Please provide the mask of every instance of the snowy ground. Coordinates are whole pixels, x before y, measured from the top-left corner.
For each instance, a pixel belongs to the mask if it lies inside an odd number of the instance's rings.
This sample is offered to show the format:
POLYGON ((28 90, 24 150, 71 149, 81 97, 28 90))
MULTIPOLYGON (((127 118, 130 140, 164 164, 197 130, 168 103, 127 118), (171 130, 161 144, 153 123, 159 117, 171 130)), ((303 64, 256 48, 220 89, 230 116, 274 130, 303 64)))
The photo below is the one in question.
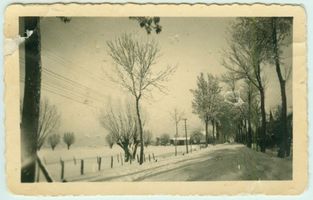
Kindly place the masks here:
MULTIPOLYGON (((209 146, 208 148, 200 150, 198 146, 194 146, 194 152, 187 154, 182 154, 185 150, 184 146, 179 146, 179 156, 174 156, 174 146, 164 147, 149 147, 146 151, 146 157, 153 152, 155 154, 156 160, 151 159, 150 163, 146 158, 146 162, 140 166, 137 162, 129 163, 123 163, 117 162, 112 169, 108 166, 103 168, 101 171, 97 171, 96 161, 89 162, 91 167, 93 162, 95 166, 88 168, 89 172, 81 176, 79 173, 79 164, 74 165, 66 164, 65 171, 65 177, 67 181, 197 181, 220 180, 287 180, 292 179, 292 161, 287 159, 282 159, 252 150, 242 145, 236 144, 219 144, 221 145, 209 146)), ((47 166, 52 175, 54 173, 55 180, 59 180, 60 173, 57 167, 48 164, 47 166)), ((86 150, 79 155, 83 157, 93 155, 97 155, 98 151, 94 150, 86 150)), ((76 150, 73 149, 73 153, 61 151, 63 158, 71 158, 76 150)), ((51 152, 42 153, 42 155, 47 156, 52 160, 52 158, 57 159, 57 154, 50 155, 51 152)), ((109 149, 103 149, 103 154, 110 155, 109 149)), ((112 149, 111 152, 117 154, 119 149, 112 149)))
MULTIPOLYGON (((87 176, 91 174, 99 173, 97 161, 97 157, 101 157, 101 172, 106 172, 110 173, 116 170, 119 171, 122 169, 128 169, 130 164, 121 161, 121 157, 124 157, 123 150, 119 147, 114 145, 112 149, 105 147, 80 147, 72 148, 68 150, 64 148, 55 149, 54 151, 48 148, 40 150, 38 153, 49 172, 55 181, 60 181, 61 175, 61 167, 60 160, 63 160, 65 163, 64 176, 65 179, 70 180, 80 178, 87 176), (84 176, 81 176, 80 171, 81 160, 84 160, 84 176), (111 169, 111 157, 113 157, 113 169, 111 169)), ((150 163, 166 159, 174 156, 175 152, 175 146, 148 146, 145 150, 146 163, 150 163), (150 161, 148 160, 150 155, 150 161)), ((178 156, 183 155, 186 150, 186 146, 177 146, 178 156)), ((137 162, 131 162, 133 167, 139 166, 137 162)), ((194 150, 199 149, 199 145, 192 145, 194 150)), ((139 154, 139 147, 137 151, 139 154)))

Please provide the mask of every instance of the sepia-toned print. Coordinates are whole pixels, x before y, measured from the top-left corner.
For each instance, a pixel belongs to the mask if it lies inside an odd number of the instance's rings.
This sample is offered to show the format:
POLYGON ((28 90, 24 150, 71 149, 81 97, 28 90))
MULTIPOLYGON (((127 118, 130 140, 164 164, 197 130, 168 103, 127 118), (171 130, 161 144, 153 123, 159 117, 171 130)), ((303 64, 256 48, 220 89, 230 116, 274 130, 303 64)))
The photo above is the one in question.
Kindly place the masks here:
POLYGON ((44 16, 18 16, 18 53, 20 125, 19 147, 20 172, 16 171, 20 184, 49 182, 69 185, 74 182, 100 182, 105 183, 124 182, 146 182, 150 184, 162 182, 191 183, 246 181, 293 181, 294 173, 295 143, 294 90, 294 32, 295 20, 294 15, 268 16, 175 16, 129 14, 129 16, 72 16, 68 15, 44 16))

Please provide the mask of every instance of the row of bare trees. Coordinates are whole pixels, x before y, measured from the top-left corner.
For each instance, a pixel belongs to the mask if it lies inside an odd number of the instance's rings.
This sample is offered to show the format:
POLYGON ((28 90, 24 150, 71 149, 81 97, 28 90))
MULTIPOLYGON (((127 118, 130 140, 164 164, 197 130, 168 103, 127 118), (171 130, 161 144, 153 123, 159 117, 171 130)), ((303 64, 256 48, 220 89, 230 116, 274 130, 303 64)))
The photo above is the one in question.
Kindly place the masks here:
MULTIPOLYGON (((37 137, 37 150, 40 150, 46 141, 51 147, 53 151, 57 144, 59 144, 60 140, 60 135, 55 132, 58 132, 61 120, 61 116, 56 106, 50 103, 50 101, 46 98, 45 98, 40 102, 39 119, 37 137)), ((63 138, 64 143, 66 144, 68 149, 74 143, 75 139, 74 133, 70 132, 66 133, 64 133, 63 138)), ((22 110, 22 103, 21 105, 21 112, 22 110)))
POLYGON ((279 107, 278 116, 275 120, 280 122, 276 126, 276 132, 280 133, 279 138, 276 142, 279 147, 278 156, 283 157, 290 155, 290 150, 292 134, 290 123, 287 113, 286 83, 291 73, 291 66, 283 63, 284 59, 283 55, 287 46, 291 44, 291 40, 292 18, 279 18, 272 17, 268 18, 238 18, 235 23, 231 26, 229 48, 225 50, 222 64, 228 71, 220 78, 210 75, 199 74, 197 82, 197 88, 191 91, 194 96, 192 104, 193 110, 205 124, 206 140, 206 145, 208 142, 208 123, 211 122, 212 126, 213 141, 220 139, 220 134, 223 133, 223 141, 230 134, 234 133, 236 142, 246 143, 249 148, 254 142, 259 146, 261 152, 265 152, 267 146, 269 146, 269 139, 272 129, 268 128, 268 125, 273 126, 268 117, 269 113, 266 112, 265 100, 266 80, 265 67, 275 67, 280 86, 281 100, 279 107), (223 92, 220 82, 224 84, 224 90, 223 92))
POLYGON ((244 80, 252 87, 256 88, 260 102, 261 121, 260 130, 259 144, 262 152, 265 152, 266 146, 266 135, 267 129, 265 103, 265 85, 266 87, 264 68, 268 65, 275 68, 280 86, 281 100, 281 112, 280 110, 281 127, 280 127, 282 135, 279 147, 278 157, 290 156, 291 135, 288 129, 287 114, 286 82, 290 76, 291 70, 291 66, 284 64, 284 59, 283 54, 286 47, 292 43, 292 18, 284 17, 268 17, 266 18, 239 18, 232 28, 230 47, 226 53, 228 57, 224 62, 224 66, 229 70, 229 73, 233 74, 237 79, 244 80))
MULTIPOLYGON (((71 145, 74 144, 75 140, 75 136, 73 132, 66 132, 68 133, 64 133, 63 137, 63 141, 66 145, 68 150, 69 150, 71 145)), ((53 134, 49 136, 47 141, 50 146, 51 146, 52 150, 54 150, 56 146, 60 143, 60 137, 61 139, 60 135, 55 133, 56 134, 53 134)))

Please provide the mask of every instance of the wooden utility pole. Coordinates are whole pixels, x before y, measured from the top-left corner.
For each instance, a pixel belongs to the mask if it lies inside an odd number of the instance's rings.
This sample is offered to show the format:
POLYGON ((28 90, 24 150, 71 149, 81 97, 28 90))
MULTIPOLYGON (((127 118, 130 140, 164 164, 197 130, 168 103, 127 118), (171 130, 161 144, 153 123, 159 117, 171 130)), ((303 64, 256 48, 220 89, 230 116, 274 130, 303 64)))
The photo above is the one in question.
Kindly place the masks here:
POLYGON ((188 140, 187 131, 187 127, 186 123, 187 119, 185 118, 183 119, 185 123, 185 134, 186 140, 185 138, 186 142, 186 152, 188 155, 188 140))
POLYGON ((175 146, 175 156, 177 156, 177 144, 178 130, 178 122, 175 122, 176 126, 176 131, 174 144, 175 146))

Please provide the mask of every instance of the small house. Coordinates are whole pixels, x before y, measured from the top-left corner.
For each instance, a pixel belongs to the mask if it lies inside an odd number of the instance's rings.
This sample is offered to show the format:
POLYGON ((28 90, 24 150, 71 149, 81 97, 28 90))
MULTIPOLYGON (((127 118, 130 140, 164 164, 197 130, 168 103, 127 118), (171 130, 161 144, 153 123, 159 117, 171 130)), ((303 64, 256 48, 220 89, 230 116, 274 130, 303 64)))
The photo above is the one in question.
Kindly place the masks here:
MULTIPOLYGON (((177 144, 178 145, 185 145, 186 143, 186 137, 175 137, 170 139, 170 144, 173 145, 177 144)), ((190 137, 187 137, 187 144, 190 144, 190 137)))

